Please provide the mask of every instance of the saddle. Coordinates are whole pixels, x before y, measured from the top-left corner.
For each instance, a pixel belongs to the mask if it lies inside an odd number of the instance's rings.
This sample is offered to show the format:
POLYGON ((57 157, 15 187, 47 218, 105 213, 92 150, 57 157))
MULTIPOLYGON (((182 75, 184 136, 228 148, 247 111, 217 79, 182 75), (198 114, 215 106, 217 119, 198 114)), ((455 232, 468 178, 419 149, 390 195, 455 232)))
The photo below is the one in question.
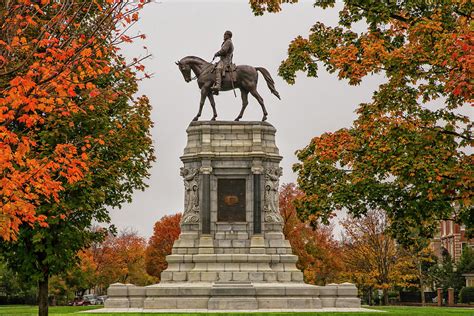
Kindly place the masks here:
MULTIPOLYGON (((237 77, 236 70, 237 67, 236 64, 232 63, 231 65, 226 65, 223 70, 222 76, 222 80, 229 80, 231 79, 230 76, 232 73, 232 81, 236 82, 237 77)), ((214 72, 215 71, 217 67, 217 63, 215 64, 214 65, 213 70, 210 72, 214 72)))

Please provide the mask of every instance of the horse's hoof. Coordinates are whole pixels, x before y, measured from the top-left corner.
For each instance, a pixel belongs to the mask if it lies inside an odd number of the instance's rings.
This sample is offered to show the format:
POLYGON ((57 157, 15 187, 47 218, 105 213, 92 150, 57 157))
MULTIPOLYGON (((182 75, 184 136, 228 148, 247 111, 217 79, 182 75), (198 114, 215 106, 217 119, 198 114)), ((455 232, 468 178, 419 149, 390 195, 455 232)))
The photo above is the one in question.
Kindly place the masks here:
POLYGON ((239 121, 241 117, 237 117, 234 121, 239 121))
POLYGON ((267 120, 267 116, 265 115, 264 117, 263 115, 262 122, 267 120))
POLYGON ((192 121, 198 121, 198 117, 196 117, 198 116, 194 117, 192 121))
POLYGON ((211 120, 211 121, 215 121, 216 119, 216 117, 212 117, 211 120))

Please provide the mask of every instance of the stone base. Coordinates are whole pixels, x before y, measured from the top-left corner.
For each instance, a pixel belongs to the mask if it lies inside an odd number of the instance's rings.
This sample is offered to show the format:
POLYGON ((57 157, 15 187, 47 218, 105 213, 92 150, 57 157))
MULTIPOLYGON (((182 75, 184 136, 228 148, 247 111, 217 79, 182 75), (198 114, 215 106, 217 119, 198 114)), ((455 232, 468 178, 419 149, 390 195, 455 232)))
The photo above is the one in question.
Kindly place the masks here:
POLYGON ((181 159, 183 163, 182 173, 186 189, 183 220, 179 238, 174 242, 171 254, 166 257, 168 266, 161 274, 161 283, 145 287, 120 284, 112 284, 108 290, 109 299, 105 303, 106 308, 117 310, 121 308, 166 311, 192 311, 277 310, 281 311, 308 310, 327 308, 360 308, 360 301, 357 297, 357 288, 351 284, 332 284, 322 287, 304 284, 303 273, 295 267, 298 260, 282 230, 283 224, 278 212, 278 179, 282 173, 279 163, 282 159, 275 142, 276 129, 267 122, 213 122, 192 122, 187 130, 187 144, 181 159), (238 180, 239 185, 229 184, 231 179, 238 180))
POLYGON ((299 309, 306 310, 319 309, 323 307, 336 308, 360 308, 360 301, 357 297, 357 288, 351 284, 335 284, 321 287, 302 283, 263 283, 241 282, 198 282, 190 283, 169 283, 157 284, 145 287, 133 287, 129 285, 114 284, 109 292, 109 297, 105 303, 105 308, 121 308, 142 306, 146 310, 258 310, 292 310, 299 309), (138 289, 142 289, 143 296, 138 296, 138 289))

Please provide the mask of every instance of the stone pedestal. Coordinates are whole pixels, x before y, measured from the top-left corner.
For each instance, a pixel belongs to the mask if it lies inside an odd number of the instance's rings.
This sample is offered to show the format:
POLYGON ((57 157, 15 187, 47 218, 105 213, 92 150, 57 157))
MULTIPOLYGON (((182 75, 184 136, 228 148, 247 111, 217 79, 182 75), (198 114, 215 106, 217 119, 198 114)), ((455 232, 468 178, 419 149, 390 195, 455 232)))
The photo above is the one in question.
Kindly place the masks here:
POLYGON ((356 286, 349 284, 331 285, 324 287, 308 285, 303 282, 303 273, 296 268, 297 256, 293 255, 291 247, 282 232, 282 220, 278 208, 278 197, 279 179, 282 173, 279 163, 282 159, 275 142, 275 128, 267 122, 204 122, 191 122, 187 130, 188 142, 181 159, 184 165, 181 169, 185 187, 185 199, 180 238, 175 241, 171 255, 167 256, 168 267, 161 275, 161 283, 142 288, 144 292, 140 292, 138 287, 116 284, 108 288, 109 299, 105 302, 106 307, 124 307, 128 298, 129 306, 142 306, 146 309, 199 309, 222 310, 277 309, 312 309, 324 307, 360 307, 356 286))

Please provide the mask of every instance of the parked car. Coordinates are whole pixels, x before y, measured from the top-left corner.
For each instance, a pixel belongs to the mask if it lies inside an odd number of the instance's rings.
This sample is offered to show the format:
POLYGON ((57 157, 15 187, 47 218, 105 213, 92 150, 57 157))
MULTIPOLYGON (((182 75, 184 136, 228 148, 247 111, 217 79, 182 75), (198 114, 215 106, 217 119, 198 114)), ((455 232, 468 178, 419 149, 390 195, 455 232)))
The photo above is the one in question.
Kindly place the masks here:
POLYGON ((84 304, 82 305, 99 305, 100 303, 100 302, 97 295, 93 294, 88 294, 83 296, 84 304))
POLYGON ((79 297, 75 297, 74 300, 68 303, 69 306, 85 306, 90 305, 92 304, 88 301, 85 301, 83 298, 79 297))
POLYGON ((98 298, 99 304, 103 305, 104 304, 106 299, 107 299, 107 295, 101 295, 103 296, 98 296, 98 298))

